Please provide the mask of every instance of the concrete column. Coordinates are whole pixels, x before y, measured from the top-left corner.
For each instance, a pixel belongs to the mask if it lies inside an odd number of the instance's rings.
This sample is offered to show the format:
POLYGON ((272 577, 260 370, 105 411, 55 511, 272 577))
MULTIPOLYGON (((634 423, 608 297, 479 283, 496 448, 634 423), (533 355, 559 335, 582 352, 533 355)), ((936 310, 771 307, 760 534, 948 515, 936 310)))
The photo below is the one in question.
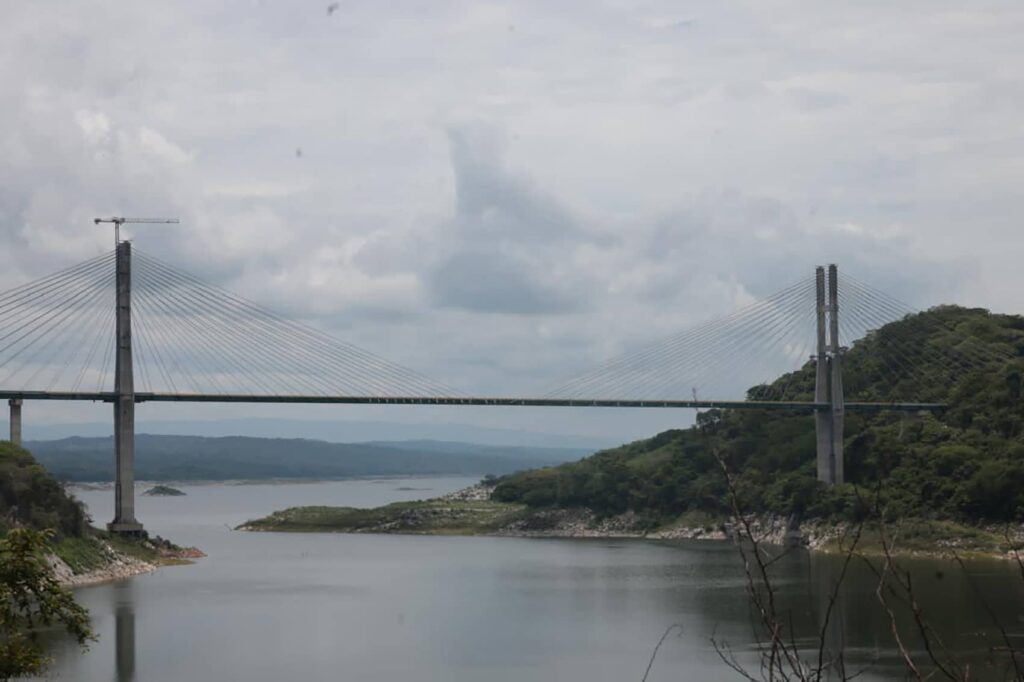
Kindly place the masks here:
POLYGON ((832 467, 832 484, 836 485, 844 483, 844 401, 841 366, 842 362, 842 349, 840 345, 839 330, 838 275, 836 265, 832 264, 829 268, 828 284, 829 288, 831 371, 831 390, 830 401, 831 405, 832 467))
POLYGON ((143 526, 135 519, 134 504, 134 409, 135 405, 131 331, 131 245, 129 241, 117 244, 116 271, 116 347, 114 417, 114 436, 116 461, 115 474, 115 517, 108 527, 111 532, 133 534, 143 533, 143 526))
MULTIPOLYGON (((817 341, 815 395, 814 400, 818 403, 830 403, 829 381, 830 377, 827 338, 826 311, 827 311, 824 267, 818 266, 816 272, 817 341)), ((818 409, 815 413, 815 420, 817 451, 816 460, 818 480, 830 484, 832 479, 831 456, 832 450, 831 415, 829 411, 818 409)))
POLYGON ((10 442, 19 446, 22 444, 22 399, 9 399, 10 417, 10 442))

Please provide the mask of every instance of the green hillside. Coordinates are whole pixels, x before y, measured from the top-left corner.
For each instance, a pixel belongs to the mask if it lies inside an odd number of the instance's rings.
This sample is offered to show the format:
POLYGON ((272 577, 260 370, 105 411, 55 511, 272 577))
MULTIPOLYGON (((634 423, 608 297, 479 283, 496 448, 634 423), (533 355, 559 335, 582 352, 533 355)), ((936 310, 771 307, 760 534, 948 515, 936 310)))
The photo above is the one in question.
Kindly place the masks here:
POLYGON ((44 467, 38 463, 28 451, 5 441, 0 441, 0 529, 5 530, 15 524, 27 526, 40 530, 49 528, 56 531, 60 537, 82 537, 88 528, 86 514, 82 505, 67 494, 62 487, 44 467))
POLYGON ((0 538, 11 528, 18 525, 38 530, 51 529, 55 532, 51 542, 52 551, 67 563, 76 574, 104 567, 115 558, 114 552, 153 562, 159 558, 152 547, 143 541, 112 536, 89 525, 90 520, 82 504, 66 492, 58 481, 26 450, 6 441, 0 441, 0 538))
MULTIPOLYGON (((688 512, 727 513, 724 476, 712 451, 718 451, 734 473, 744 506, 751 511, 851 519, 865 513, 865 498, 879 499, 890 518, 936 518, 963 521, 1004 521, 1024 515, 1024 403, 1021 384, 1024 373, 1024 318, 945 305, 889 324, 853 345, 844 357, 844 382, 848 401, 916 400, 947 403, 948 409, 939 414, 847 413, 845 433, 846 484, 829 490, 816 481, 814 424, 812 415, 772 411, 708 411, 699 415, 696 427, 664 432, 653 438, 604 451, 571 464, 537 469, 504 477, 494 492, 494 500, 525 503, 533 507, 586 507, 604 516, 632 510, 655 527, 688 512)), ((812 400, 815 368, 809 363, 800 370, 748 391, 751 399, 812 400)))

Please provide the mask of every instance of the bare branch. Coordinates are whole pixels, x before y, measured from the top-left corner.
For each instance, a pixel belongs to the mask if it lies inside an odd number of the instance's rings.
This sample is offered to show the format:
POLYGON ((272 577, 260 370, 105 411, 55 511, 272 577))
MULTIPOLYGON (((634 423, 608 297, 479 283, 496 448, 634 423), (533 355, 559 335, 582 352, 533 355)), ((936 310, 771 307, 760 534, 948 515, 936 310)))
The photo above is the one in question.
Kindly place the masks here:
MULTIPOLYGON (((845 556, 840 574, 831 591, 823 622, 819 634, 819 645, 817 670, 819 678, 825 669, 824 653, 828 627, 830 622, 832 613, 837 603, 839 596, 839 592, 844 581, 850 564, 855 554, 857 546, 860 540, 864 522, 857 524, 852 545, 848 551, 844 550, 845 556)), ((846 530, 840 540, 840 547, 842 547, 845 540, 846 530)), ((841 665, 841 671, 845 676, 845 671, 841 665)))
POLYGON ((660 648, 671 632, 677 629, 682 633, 682 625, 675 623, 668 626, 657 643, 652 652, 643 676, 641 682, 646 682, 660 648))
POLYGON ((882 542, 883 552, 885 557, 882 569, 879 574, 879 581, 875 591, 877 600, 889 618, 891 630, 901 656, 911 675, 920 682, 925 679, 902 640, 894 611, 885 599, 884 592, 888 575, 892 569, 892 555, 887 541, 883 535, 882 542))
POLYGON ((740 663, 739 663, 731 649, 726 642, 717 640, 713 633, 711 638, 711 642, 721 660, 734 671, 745 679, 754 682, 761 682, 758 678, 752 677, 740 663))
POLYGON ((1020 652, 1015 648, 1009 635, 999 618, 978 587, 961 557, 954 551, 953 556, 954 560, 959 565, 976 597, 988 614, 999 633, 1005 646, 1005 650, 1009 655, 1010 663, 1014 669, 1015 679, 1020 680, 1024 679, 1024 675, 1018 659, 1020 652))

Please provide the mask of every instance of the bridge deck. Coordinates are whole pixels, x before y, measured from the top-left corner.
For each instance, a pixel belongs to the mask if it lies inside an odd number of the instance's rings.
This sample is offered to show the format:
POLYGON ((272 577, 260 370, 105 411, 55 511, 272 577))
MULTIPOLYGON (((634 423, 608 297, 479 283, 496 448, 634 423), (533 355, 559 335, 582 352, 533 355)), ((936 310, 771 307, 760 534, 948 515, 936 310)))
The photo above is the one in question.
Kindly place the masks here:
MULTIPOLYGON (((400 405, 489 406, 642 408, 741 409, 814 411, 828 409, 828 404, 809 401, 755 401, 571 399, 499 397, 436 397, 418 396, 396 397, 359 396, 281 395, 163 393, 140 392, 135 394, 136 402, 268 403, 400 405)), ((0 399, 113 402, 115 396, 114 392, 0 391, 0 399)), ((845 409, 849 411, 902 411, 906 412, 939 411, 946 407, 939 403, 890 402, 846 402, 845 409)))

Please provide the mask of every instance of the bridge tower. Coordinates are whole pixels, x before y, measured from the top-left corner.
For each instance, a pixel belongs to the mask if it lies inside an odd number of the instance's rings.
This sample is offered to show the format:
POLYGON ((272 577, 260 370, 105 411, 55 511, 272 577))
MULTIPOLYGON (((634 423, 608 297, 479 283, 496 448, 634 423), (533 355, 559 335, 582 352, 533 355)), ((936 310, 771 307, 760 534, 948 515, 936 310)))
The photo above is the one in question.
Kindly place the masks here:
POLYGON ((108 530, 118 533, 133 534, 143 534, 143 526, 135 519, 134 500, 134 427, 135 399, 133 373, 131 322, 131 242, 125 241, 117 244, 116 259, 116 351, 114 398, 114 434, 116 465, 115 470, 115 512, 113 521, 108 524, 108 530))
POLYGON ((13 398, 8 401, 10 410, 10 442, 16 445, 21 445, 22 437, 22 400, 19 398, 13 398))
POLYGON ((816 461, 818 479, 831 486, 843 483, 844 477, 843 458, 844 402, 841 367, 842 355, 839 334, 838 275, 836 264, 828 265, 827 290, 827 300, 825 268, 819 266, 816 271, 817 339, 815 401, 828 407, 816 410, 815 416, 817 451, 816 461))

